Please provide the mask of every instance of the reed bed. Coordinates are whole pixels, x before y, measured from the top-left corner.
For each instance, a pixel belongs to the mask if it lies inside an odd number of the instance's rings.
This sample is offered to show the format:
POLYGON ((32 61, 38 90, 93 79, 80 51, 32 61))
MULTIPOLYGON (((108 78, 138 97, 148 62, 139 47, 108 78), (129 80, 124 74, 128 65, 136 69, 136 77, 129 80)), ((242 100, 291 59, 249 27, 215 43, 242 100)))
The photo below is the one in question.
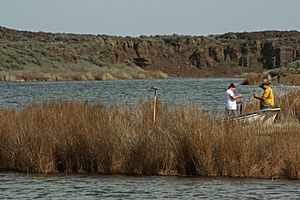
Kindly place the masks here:
MULTIPOLYGON (((212 176, 300 179, 300 137, 299 118, 293 115, 286 119, 293 120, 293 123, 278 124, 274 127, 254 126, 244 126, 237 124, 226 126, 221 117, 202 112, 199 108, 189 104, 176 107, 169 107, 158 100, 156 122, 153 122, 153 105, 151 100, 140 100, 135 106, 131 107, 114 103, 109 106, 98 103, 93 104, 86 102, 58 100, 46 101, 42 103, 33 103, 18 111, 12 108, 0 111, 0 170, 10 170, 31 173, 88 173, 111 174, 144 175, 212 176)), ((288 102, 291 96, 281 96, 283 102, 288 102)), ((299 92, 292 95, 299 95, 299 92)))

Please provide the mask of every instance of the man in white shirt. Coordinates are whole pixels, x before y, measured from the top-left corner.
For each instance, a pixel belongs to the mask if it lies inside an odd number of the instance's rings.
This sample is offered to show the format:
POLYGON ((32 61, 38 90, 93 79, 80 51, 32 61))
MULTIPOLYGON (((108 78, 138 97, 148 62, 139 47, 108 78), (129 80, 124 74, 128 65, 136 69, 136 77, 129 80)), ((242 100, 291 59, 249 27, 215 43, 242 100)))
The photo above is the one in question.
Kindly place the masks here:
POLYGON ((238 95, 236 96, 235 97, 234 92, 236 89, 235 85, 232 83, 231 83, 228 88, 225 94, 225 113, 226 117, 233 117, 237 116, 237 105, 236 100, 242 98, 242 95, 238 95))

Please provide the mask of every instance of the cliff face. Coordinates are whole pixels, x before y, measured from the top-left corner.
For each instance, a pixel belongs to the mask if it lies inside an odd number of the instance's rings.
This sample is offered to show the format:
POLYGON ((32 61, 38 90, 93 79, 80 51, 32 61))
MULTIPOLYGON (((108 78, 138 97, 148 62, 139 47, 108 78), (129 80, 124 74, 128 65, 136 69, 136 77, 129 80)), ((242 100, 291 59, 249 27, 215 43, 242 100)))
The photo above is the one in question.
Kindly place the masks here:
POLYGON ((276 67, 285 66, 289 63, 300 59, 300 32, 294 31, 272 31, 241 33, 227 33, 222 35, 210 36, 206 37, 200 36, 180 36, 176 35, 166 36, 141 36, 136 38, 130 37, 119 37, 103 35, 85 35, 36 32, 18 31, 0 27, 0 70, 19 70, 31 68, 41 68, 45 67, 58 68, 72 66, 80 66, 97 68, 101 68, 107 66, 133 66, 137 65, 147 70, 152 70, 157 69, 172 75, 184 76, 185 75, 200 75, 202 70, 212 67, 233 66, 241 66, 248 68, 260 66, 269 69, 276 67))
POLYGON ((235 33, 229 33, 216 37, 216 39, 225 42, 230 56, 230 52, 234 52, 234 57, 240 66, 246 66, 261 65, 267 68, 271 68, 283 66, 287 66, 287 64, 296 60, 299 60, 300 56, 300 33, 295 31, 266 31, 264 32, 242 33, 233 34, 235 33))

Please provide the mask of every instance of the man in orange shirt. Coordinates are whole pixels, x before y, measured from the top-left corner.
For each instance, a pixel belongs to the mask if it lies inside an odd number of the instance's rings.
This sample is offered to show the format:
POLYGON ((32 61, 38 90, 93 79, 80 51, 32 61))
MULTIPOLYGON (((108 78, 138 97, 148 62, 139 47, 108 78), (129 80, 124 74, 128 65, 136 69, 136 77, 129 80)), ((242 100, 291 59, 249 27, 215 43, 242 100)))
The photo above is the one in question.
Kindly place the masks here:
POLYGON ((253 95, 256 99, 260 100, 260 109, 266 109, 273 108, 274 106, 274 94, 272 88, 270 86, 270 82, 266 79, 264 79, 260 86, 264 91, 262 95, 263 96, 258 96, 258 95, 254 93, 253 95))

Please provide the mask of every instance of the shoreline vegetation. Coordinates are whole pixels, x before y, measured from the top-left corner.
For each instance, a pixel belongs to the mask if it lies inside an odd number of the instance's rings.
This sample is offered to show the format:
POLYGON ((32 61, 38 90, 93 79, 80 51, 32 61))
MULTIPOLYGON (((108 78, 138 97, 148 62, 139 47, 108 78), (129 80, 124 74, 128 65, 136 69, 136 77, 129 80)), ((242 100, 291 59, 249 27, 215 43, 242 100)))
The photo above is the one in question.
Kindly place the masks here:
MULTIPOLYGON (((163 79, 173 77, 163 72, 158 70, 154 71, 138 70, 120 70, 101 71, 97 70, 91 71, 75 71, 73 70, 69 71, 63 70, 59 71, 50 71, 46 72, 42 71, 20 71, 4 72, 0 72, 0 81, 90 81, 99 80, 103 81, 105 80, 128 79, 163 79)), ((235 76, 233 75, 230 77, 243 78, 241 85, 256 85, 260 83, 264 77, 262 73, 252 72, 248 72, 235 76)), ((300 74, 290 74, 282 76, 279 84, 277 79, 274 79, 271 81, 273 85, 300 85, 300 74)), ((208 73, 203 76, 199 76, 196 78, 219 77, 228 77, 228 75, 223 75, 212 74, 208 75, 208 73)))
MULTIPOLYGON (((279 83, 277 78, 273 79, 272 79, 271 83, 274 85, 300 85, 300 74, 291 74, 287 75, 283 75, 281 78, 280 76, 280 81, 279 83)), ((260 83, 263 79, 263 78, 267 78, 261 73, 249 72, 251 73, 244 73, 243 75, 244 79, 241 84, 244 85, 255 85, 260 83)))
POLYGON ((35 71, 31 71, 23 72, 25 71, 4 72, 0 72, 0 81, 80 81, 103 80, 127 79, 155 79, 159 78, 160 79, 166 78, 169 76, 167 74, 160 71, 149 71, 141 70, 119 71, 101 71, 97 70, 93 71, 69 71, 60 71, 51 71, 47 72, 39 71, 40 72, 35 71))
MULTIPOLYGON (((222 117, 203 112, 197 107, 190 104, 174 107, 169 107, 158 100, 156 122, 153 124, 153 108, 152 99, 146 100, 141 100, 132 107, 115 103, 108 106, 98 103, 92 104, 88 102, 57 100, 46 101, 41 103, 33 103, 20 110, 13 108, 0 110, 0 171, 11 171, 46 174, 65 173, 94 173, 105 174, 191 176, 269 178, 300 179, 300 91, 295 91, 276 97, 277 106, 283 108, 274 126, 268 127, 260 125, 247 126, 232 123, 231 128, 225 128, 225 123, 220 123, 222 117)), ((255 100, 246 105, 246 111, 255 110, 258 106, 255 100)))

